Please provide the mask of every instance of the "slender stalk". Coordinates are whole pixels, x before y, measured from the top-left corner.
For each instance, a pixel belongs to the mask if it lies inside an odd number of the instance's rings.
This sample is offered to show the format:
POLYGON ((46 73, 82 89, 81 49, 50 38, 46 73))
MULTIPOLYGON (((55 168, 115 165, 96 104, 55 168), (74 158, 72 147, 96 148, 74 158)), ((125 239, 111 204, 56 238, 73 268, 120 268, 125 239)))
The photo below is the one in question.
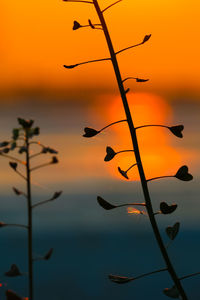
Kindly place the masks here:
POLYGON ((134 150, 123 150, 116 152, 116 154, 127 152, 134 152, 134 150))
POLYGON ((117 1, 112 4, 108 6, 104 9, 102 10, 102 14, 103 13, 110 8, 118 3, 122 1, 123 0, 119 0, 117 1))
POLYGON ((123 204, 115 206, 117 207, 117 208, 129 206, 140 206, 144 207, 147 205, 144 203, 130 203, 126 204, 123 204))
POLYGON ((6 154, 0 153, 0 155, 15 161, 20 163, 24 165, 27 164, 25 162, 19 159, 12 156, 6 154))
POLYGON ((174 177, 174 175, 171 175, 167 176, 161 176, 148 179, 147 182, 160 179, 167 178, 174 177))
POLYGON ((135 130, 138 129, 148 127, 163 127, 169 129, 169 126, 161 125, 157 125, 152 124, 148 125, 144 125, 136 127, 135 126, 135 130))
POLYGON ((183 280, 194 276, 200 275, 200 272, 195 272, 197 273, 194 273, 184 276, 180 278, 179 279, 179 280, 183 280))
POLYGON ((122 79, 118 63, 109 32, 105 20, 98 3, 98 0, 93 0, 93 2, 101 23, 110 53, 113 66, 120 93, 122 99, 123 105, 127 119, 128 124, 133 146, 134 151, 140 177, 143 192, 146 205, 147 211, 152 227, 154 234, 161 252, 167 268, 169 273, 181 296, 182 300, 186 300, 188 299, 183 288, 181 283, 178 277, 170 260, 159 231, 153 211, 151 200, 146 179, 140 154, 136 132, 133 122, 125 91, 123 85, 122 79))
POLYGON ((35 208, 36 207, 47 203, 53 201, 53 199, 48 199, 50 200, 45 200, 37 203, 33 205, 32 204, 32 208, 35 208))
POLYGON ((139 279, 153 274, 161 272, 167 271, 167 268, 163 268, 165 269, 162 269, 154 271, 140 275, 136 277, 133 277, 133 280, 139 279))
POLYGON ((20 224, 7 224, 7 222, 4 226, 18 227, 28 229, 28 226, 20 224))
POLYGON ((28 218, 28 268, 29 286, 29 300, 33 300, 33 262, 32 243, 32 210, 31 183, 30 161, 30 154, 29 143, 28 130, 26 132, 25 141, 27 150, 26 153, 26 167, 27 187, 27 198, 28 218))
POLYGON ((136 163, 132 165, 125 171, 126 173, 135 166, 138 164, 136 163))
POLYGON ((113 125, 116 124, 123 122, 127 122, 127 119, 125 119, 123 120, 117 121, 110 124, 104 127, 100 130, 100 132, 113 125))

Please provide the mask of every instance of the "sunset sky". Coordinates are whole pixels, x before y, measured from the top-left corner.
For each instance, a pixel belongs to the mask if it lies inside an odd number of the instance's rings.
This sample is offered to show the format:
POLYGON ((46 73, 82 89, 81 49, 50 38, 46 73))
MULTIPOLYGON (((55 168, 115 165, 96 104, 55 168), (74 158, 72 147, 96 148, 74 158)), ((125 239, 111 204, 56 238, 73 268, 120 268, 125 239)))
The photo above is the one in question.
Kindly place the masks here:
MULTIPOLYGON (((91 59, 106 57, 108 53, 103 34, 100 30, 93 30, 89 28, 72 31, 73 20, 76 20, 82 24, 87 24, 89 17, 94 23, 98 21, 93 5, 77 3, 69 3, 61 1, 33 0, 26 1, 2 0, 0 6, 1 40, 0 53, 1 57, 0 80, 0 93, 5 93, 22 90, 40 90, 44 91, 55 90, 65 90, 74 95, 74 90, 89 91, 100 89, 113 91, 116 87, 112 69, 109 62, 87 65, 70 71, 63 68, 63 64, 71 64, 91 59)), ((136 85, 132 82, 130 86, 138 91, 142 89, 154 91, 185 93, 192 95, 199 95, 200 91, 199 79, 200 73, 199 55, 200 51, 199 32, 200 2, 196 0, 157 1, 143 0, 137 1, 125 0, 108 10, 105 14, 116 50, 123 48, 141 41, 146 34, 152 34, 150 41, 144 45, 119 55, 119 60, 123 76, 136 76, 144 78, 151 78, 150 82, 144 85, 136 85)), ((101 7, 103 8, 113 2, 100 0, 101 7)))

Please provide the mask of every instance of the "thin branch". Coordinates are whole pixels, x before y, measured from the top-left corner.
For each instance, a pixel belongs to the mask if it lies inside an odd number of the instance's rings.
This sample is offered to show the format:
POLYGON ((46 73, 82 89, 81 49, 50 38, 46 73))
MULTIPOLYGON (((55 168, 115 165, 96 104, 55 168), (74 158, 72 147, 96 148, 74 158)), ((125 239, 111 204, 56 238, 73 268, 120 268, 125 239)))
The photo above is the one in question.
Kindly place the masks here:
POLYGON ((110 124, 104 127, 100 130, 98 131, 100 132, 113 125, 123 122, 127 122, 127 119, 125 119, 123 120, 117 121, 110 124))
POLYGON ((119 0, 114 3, 110 5, 101 11, 103 13, 110 8, 118 3, 122 1, 123 0, 119 0))
POLYGON ((36 153, 30 156, 30 160, 31 159, 45 153, 41 152, 37 152, 39 153, 36 153))
POLYGON ((125 48, 120 50, 115 53, 116 55, 121 53, 132 48, 133 48, 137 47, 143 44, 143 42, 136 44, 125 48))
POLYGON ((146 273, 143 274, 136 277, 127 277, 115 275, 109 275, 110 280, 114 282, 118 283, 124 283, 136 280, 150 275, 161 272, 167 271, 167 268, 163 268, 165 269, 161 269, 154 271, 146 273), (123 278, 125 281, 123 282, 123 278), (127 282, 126 280, 127 278, 127 282))
POLYGON ((138 164, 136 163, 132 165, 125 171, 126 173, 135 166, 138 164))
POLYGON ((27 181, 27 178, 21 173, 16 169, 15 172, 21 177, 25 180, 27 181))
POLYGON ((127 152, 134 152, 134 150, 123 150, 116 152, 116 154, 127 152))
POLYGON ((184 276, 178 279, 181 280, 186 279, 187 278, 195 276, 200 275, 200 272, 195 272, 197 273, 194 273, 184 276))
POLYGON ((87 1, 86 1, 82 0, 84 1, 80 0, 75 1, 77 0, 62 0, 65 2, 76 2, 74 3, 78 2, 77 3, 81 2, 84 3, 93 4, 93 2, 87 1))
POLYGON ((19 227, 23 228, 28 229, 28 226, 20 224, 9 224, 5 223, 2 227, 10 226, 13 227, 19 227))
POLYGON ((27 164, 23 161, 19 159, 6 154, 0 153, 0 155, 13 160, 20 163, 24 165, 25 165, 27 164))
POLYGON ((150 80, 148 79, 141 79, 137 77, 128 77, 123 80, 122 81, 123 83, 128 80, 133 79, 137 81, 138 82, 145 82, 150 80))
POLYGON ((49 202, 54 201, 54 199, 48 199, 50 200, 45 200, 37 203, 33 205, 32 204, 32 208, 34 208, 41 205, 45 204, 49 202))
POLYGON ((128 206, 139 206, 146 207, 146 204, 144 203, 128 203, 126 204, 116 205, 116 208, 128 206))
POLYGON ((162 176, 151 178, 145 181, 147 181, 147 182, 159 179, 165 178, 174 177, 174 175, 170 175, 166 176, 162 176))
POLYGON ((157 124, 159 125, 155 124, 157 125, 151 124, 149 125, 144 125, 136 127, 135 128, 136 130, 141 128, 150 127, 163 127, 169 129, 169 126, 161 125, 157 124))
POLYGON ((71 65, 64 65, 63 64, 64 68, 71 69, 77 67, 77 66, 86 64, 95 62, 108 61, 109 60, 110 62, 111 58, 104 58, 102 59, 98 59, 89 61, 83 62, 77 64, 71 65))
POLYGON ((30 169, 31 172, 38 169, 52 164, 51 162, 47 162, 49 163, 45 163, 37 166, 30 169))

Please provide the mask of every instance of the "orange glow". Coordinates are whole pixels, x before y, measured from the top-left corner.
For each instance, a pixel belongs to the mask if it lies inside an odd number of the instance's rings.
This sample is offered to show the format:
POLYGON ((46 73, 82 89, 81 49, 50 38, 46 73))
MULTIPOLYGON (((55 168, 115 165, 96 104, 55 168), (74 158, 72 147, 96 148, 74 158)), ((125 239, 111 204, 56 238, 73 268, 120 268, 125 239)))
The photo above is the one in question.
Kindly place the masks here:
MULTIPOLYGON (((6 89, 25 88, 48 89, 61 87, 66 89, 91 88, 113 88, 113 71, 108 62, 84 66, 74 70, 68 71, 61 66, 64 64, 69 64, 102 57, 109 55, 101 30, 92 30, 88 28, 72 31, 73 20, 77 20, 82 24, 86 24, 89 17, 94 22, 98 21, 94 8, 90 5, 78 3, 69 3, 61 1, 35 0, 10 0, 1 2, 1 17, 0 21, 1 31, 1 44, 0 51, 1 57, 0 80, 0 90, 6 89)), ((200 4, 199 0, 187 1, 178 0, 174 1, 151 1, 147 0, 137 1, 127 0, 120 3, 106 13, 106 18, 110 27, 110 31, 115 48, 117 50, 142 41, 145 34, 152 33, 152 38, 147 44, 124 53, 119 56, 119 61, 126 75, 151 78, 151 84, 147 83, 145 89, 163 89, 169 91, 170 89, 181 90, 189 89, 199 91, 199 80, 200 74, 199 61, 200 43, 198 38, 199 34, 199 18, 200 4)), ((102 8, 112 3, 111 0, 98 0, 102 8)), ((136 85, 139 90, 141 85, 136 85)))
MULTIPOLYGON (((175 148, 170 146, 170 142, 171 138, 175 138, 168 129, 157 127, 150 127, 148 128, 138 129, 137 133, 141 155, 147 179, 148 178, 155 177, 161 175, 173 175, 177 168, 181 165, 182 161, 181 153, 176 150, 175 148)), ((130 107, 133 117, 135 127, 147 124, 152 124, 171 125, 172 113, 170 107, 163 98, 153 94, 147 93, 130 93, 128 97, 130 107)), ((131 149, 131 142, 129 132, 126 124, 121 123, 112 127, 112 129, 116 134, 117 142, 107 146, 112 146, 116 152, 126 149, 131 149)), ((118 166, 124 170, 127 170, 131 165, 135 163, 134 157, 131 152, 118 154, 109 165, 110 167, 111 173, 119 178, 122 178, 120 174, 116 171, 118 166)), ((115 97, 111 104, 107 120, 110 123, 117 120, 124 119, 125 117, 120 97, 115 97)), ((128 173, 129 178, 132 180, 138 180, 138 176, 137 167, 133 167, 128 173)))
POLYGON ((133 207, 128 207, 127 210, 128 215, 129 214, 133 214, 138 215, 143 214, 141 215, 147 214, 143 211, 141 211, 133 207))

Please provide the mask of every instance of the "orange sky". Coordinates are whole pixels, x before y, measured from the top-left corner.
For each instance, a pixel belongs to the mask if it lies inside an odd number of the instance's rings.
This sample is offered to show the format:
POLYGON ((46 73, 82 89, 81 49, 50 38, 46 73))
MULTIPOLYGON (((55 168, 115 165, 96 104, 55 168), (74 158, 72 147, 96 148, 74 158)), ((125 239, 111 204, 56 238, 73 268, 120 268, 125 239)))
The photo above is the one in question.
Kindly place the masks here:
MULTIPOLYGON (((85 4, 67 3, 60 0, 31 0, 27 1, 1 0, 0 11, 1 42, 0 51, 1 58, 0 79, 0 90, 25 89, 30 87, 34 89, 65 88, 69 90, 80 89, 87 90, 101 88, 112 89, 116 87, 112 69, 108 62, 83 66, 70 71, 63 68, 62 64, 71 64, 82 61, 107 56, 108 52, 101 30, 97 31, 86 28, 72 32, 73 19, 83 24, 87 23, 88 17, 94 22, 98 21, 93 6, 85 4)), ((199 0, 174 0, 142 0, 138 1, 124 0, 105 13, 116 50, 141 41, 145 34, 152 34, 151 40, 144 45, 120 55, 119 60, 124 76, 135 76, 152 79, 149 83, 142 85, 142 89, 149 90, 171 90, 195 92, 200 93, 199 85, 200 71, 199 55, 200 51, 199 30, 200 4, 199 0)), ((102 8, 113 2, 100 0, 102 8)), ((135 87, 134 83, 129 83, 140 91, 141 85, 135 87)))

